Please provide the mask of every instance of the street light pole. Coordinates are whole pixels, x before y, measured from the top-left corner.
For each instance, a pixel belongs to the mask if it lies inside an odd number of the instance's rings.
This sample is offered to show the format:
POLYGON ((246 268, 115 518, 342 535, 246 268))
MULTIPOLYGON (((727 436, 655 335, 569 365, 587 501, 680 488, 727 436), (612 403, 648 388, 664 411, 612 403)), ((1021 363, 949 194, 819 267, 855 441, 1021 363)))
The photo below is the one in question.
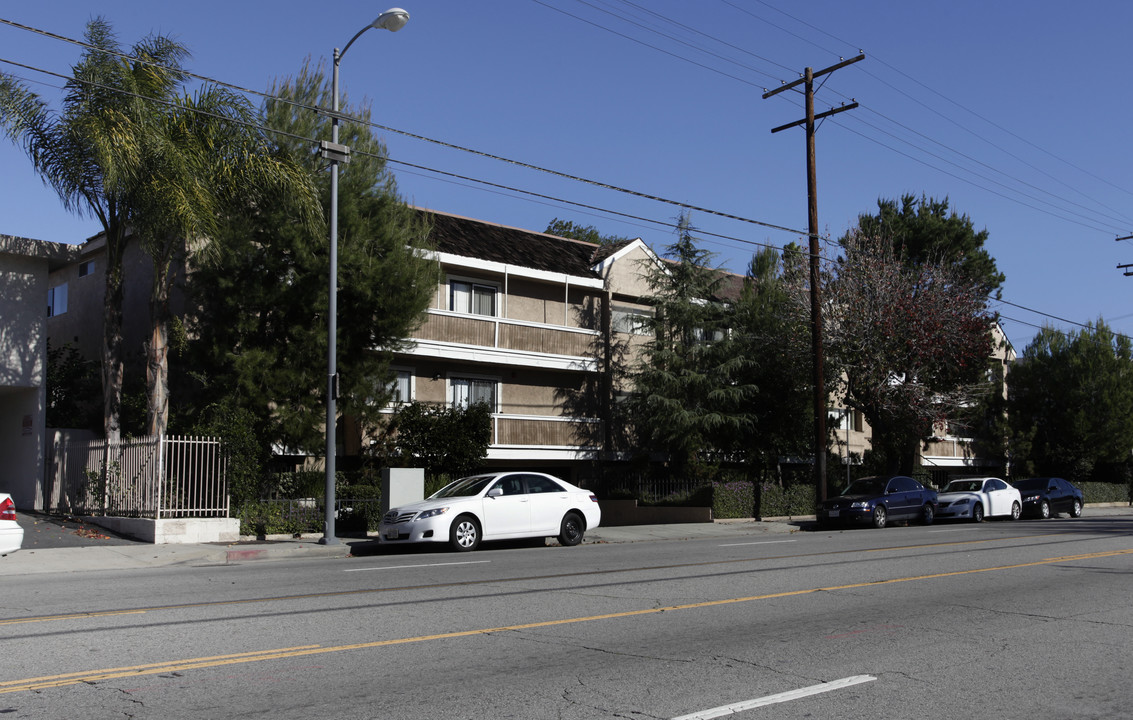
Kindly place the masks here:
POLYGON ((338 392, 337 353, 337 288, 338 186, 339 164, 349 162, 349 147, 339 144, 340 97, 339 92, 339 68, 341 59, 357 38, 372 27, 397 32, 409 21, 409 13, 400 8, 392 8, 381 14, 370 24, 358 31, 342 49, 335 48, 333 54, 332 81, 332 122, 331 141, 320 143, 321 155, 331 161, 331 172, 329 234, 329 276, 327 376, 325 509, 324 534, 319 543, 329 545, 338 544, 335 530, 336 500, 335 476, 337 400, 338 392))

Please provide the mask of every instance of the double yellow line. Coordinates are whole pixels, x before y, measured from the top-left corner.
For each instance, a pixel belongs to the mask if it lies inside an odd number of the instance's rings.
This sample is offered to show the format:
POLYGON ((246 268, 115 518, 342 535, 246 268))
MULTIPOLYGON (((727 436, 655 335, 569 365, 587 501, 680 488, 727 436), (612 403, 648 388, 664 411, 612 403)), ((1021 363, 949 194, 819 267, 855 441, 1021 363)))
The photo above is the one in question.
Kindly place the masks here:
POLYGON ((89 683, 113 679, 147 676, 197 669, 365 649, 498 633, 655 614, 680 610, 703 608, 809 594, 966 575, 1133 554, 1133 549, 1127 549, 1050 558, 1026 563, 862 582, 844 585, 819 587, 775 593, 605 614, 386 640, 326 647, 310 645, 105 669, 0 682, 0 694, 29 690, 35 691, 81 683, 89 683))

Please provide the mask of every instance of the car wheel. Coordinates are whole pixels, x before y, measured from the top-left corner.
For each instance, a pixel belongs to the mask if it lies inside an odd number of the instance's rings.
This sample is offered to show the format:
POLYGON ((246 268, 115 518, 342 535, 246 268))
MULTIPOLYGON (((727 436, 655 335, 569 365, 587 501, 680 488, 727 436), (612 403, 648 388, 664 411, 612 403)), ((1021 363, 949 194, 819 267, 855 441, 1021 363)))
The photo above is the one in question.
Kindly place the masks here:
POLYGON ((1080 517, 1082 513, 1082 504, 1079 500, 1075 498, 1073 502, 1070 514, 1071 517, 1076 518, 1080 517))
POLYGON ((973 522, 978 523, 982 522, 984 518, 984 510, 982 504, 977 504, 973 506, 972 514, 972 518, 973 522))
POLYGON ((1019 502, 1013 502, 1010 518, 1012 520, 1018 520, 1021 516, 1022 512, 1021 510, 1021 506, 1019 502))
POLYGON ((1039 514, 1042 519, 1049 519, 1051 516, 1050 506, 1048 501, 1044 500, 1040 503, 1039 514))
POLYGON ((934 507, 931 503, 927 503, 923 506, 921 519, 922 525, 930 525, 934 522, 935 516, 935 511, 934 507))
POLYGON ((874 511, 872 524, 876 528, 884 528, 887 520, 887 515, 886 508, 882 505, 877 505, 874 511))
POLYGON ((575 546, 582 542, 584 533, 584 523, 577 513, 571 512, 565 515, 561 523, 560 532, 557 538, 559 543, 564 546, 575 546))
POLYGON ((478 547, 481 539, 481 529, 475 518, 470 515, 461 515, 454 520, 450 529, 450 544, 453 549, 459 552, 466 552, 474 550, 478 547))

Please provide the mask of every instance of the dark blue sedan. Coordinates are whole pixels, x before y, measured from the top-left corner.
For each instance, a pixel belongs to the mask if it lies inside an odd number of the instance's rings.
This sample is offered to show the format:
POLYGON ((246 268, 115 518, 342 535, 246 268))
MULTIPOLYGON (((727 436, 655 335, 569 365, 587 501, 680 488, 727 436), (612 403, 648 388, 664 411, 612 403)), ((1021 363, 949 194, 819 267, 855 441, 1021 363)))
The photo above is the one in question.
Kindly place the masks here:
POLYGON ((841 494, 823 501, 817 509, 817 518, 820 524, 851 523, 867 524, 880 529, 892 521, 918 521, 924 524, 931 524, 935 518, 937 502, 937 492, 906 476, 880 476, 862 478, 849 485, 841 494))

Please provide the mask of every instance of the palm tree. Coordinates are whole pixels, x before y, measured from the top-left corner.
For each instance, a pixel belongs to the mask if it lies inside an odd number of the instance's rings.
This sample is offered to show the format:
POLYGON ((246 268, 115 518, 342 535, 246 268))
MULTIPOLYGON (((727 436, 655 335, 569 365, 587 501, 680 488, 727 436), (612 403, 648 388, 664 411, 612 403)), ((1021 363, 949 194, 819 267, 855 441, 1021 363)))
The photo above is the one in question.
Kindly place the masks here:
POLYGON ((150 300, 151 333, 147 346, 147 433, 164 433, 168 417, 168 338, 171 315, 169 300, 176 264, 192 255, 215 254, 217 231, 229 213, 253 211, 270 203, 290 208, 296 223, 315 233, 323 233, 321 206, 312 176, 300 164, 277 148, 260 128, 254 108, 243 97, 218 87, 206 87, 192 96, 176 97, 163 112, 160 131, 148 137, 146 185, 152 190, 139 196, 148 204, 137 214, 133 229, 155 265, 150 300))
POLYGON ((154 262, 154 281, 151 293, 151 338, 147 345, 148 431, 163 432, 167 421, 167 370, 168 301, 173 262, 191 251, 209 247, 205 240, 216 227, 233 197, 245 202, 265 192, 294 199, 302 222, 317 224, 322 216, 310 178, 285 158, 268 152, 269 145, 253 123, 254 114, 244 98, 210 86, 191 96, 184 93, 186 48, 165 36, 148 36, 123 54, 107 20, 97 18, 89 22, 84 35, 88 46, 65 86, 62 113, 51 112, 45 102, 16 79, 0 74, 0 127, 25 150, 43 181, 57 192, 67 210, 99 219, 105 237, 107 258, 102 357, 105 432, 108 438, 119 437, 124 368, 122 338, 123 256, 128 238, 135 236, 154 262), (277 192, 284 185, 290 192, 277 192))

